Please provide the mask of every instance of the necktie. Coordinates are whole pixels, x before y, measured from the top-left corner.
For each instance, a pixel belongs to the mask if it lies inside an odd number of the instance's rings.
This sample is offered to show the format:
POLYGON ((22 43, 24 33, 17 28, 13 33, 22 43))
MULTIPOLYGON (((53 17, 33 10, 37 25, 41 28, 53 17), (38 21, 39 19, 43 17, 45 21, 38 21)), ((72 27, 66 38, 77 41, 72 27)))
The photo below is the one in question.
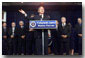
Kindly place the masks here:
POLYGON ((43 14, 39 15, 41 16, 41 22, 43 19, 43 14))
POLYGON ((62 26, 64 30, 64 28, 65 26, 63 22, 62 26))

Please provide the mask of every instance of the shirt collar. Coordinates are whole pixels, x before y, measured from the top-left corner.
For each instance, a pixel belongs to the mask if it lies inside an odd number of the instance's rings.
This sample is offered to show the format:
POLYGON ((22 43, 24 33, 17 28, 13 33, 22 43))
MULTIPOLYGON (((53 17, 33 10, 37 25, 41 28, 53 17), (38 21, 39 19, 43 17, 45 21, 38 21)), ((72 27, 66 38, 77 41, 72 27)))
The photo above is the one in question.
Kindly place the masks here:
POLYGON ((62 23, 62 27, 64 25, 65 27, 66 23, 62 23))
POLYGON ((16 27, 11 27, 14 28, 16 27))
POLYGON ((22 29, 24 26, 21 26, 22 29))
POLYGON ((6 27, 2 27, 5 29, 6 29, 6 27))

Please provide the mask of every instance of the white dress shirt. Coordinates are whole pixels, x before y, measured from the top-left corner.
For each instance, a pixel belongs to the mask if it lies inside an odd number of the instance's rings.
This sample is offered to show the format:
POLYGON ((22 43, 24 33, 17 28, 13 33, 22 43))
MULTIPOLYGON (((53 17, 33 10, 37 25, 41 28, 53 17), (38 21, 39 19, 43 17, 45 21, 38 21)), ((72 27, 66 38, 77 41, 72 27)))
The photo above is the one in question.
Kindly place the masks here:
POLYGON ((66 23, 62 23, 63 28, 65 25, 66 27, 66 23))
POLYGON ((3 28, 6 33, 6 27, 3 27, 3 28))
POLYGON ((22 29, 24 26, 21 26, 22 29))
POLYGON ((12 35, 14 35, 15 27, 12 27, 12 35))
POLYGON ((44 16, 44 14, 39 14, 41 17, 41 22, 43 20, 44 16))

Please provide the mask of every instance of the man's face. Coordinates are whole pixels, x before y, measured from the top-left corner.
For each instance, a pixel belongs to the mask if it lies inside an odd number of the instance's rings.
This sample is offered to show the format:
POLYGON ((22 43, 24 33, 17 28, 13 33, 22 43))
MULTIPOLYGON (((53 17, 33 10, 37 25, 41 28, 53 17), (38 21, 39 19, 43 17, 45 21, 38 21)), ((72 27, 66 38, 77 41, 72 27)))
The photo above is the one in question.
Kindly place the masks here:
POLYGON ((66 18, 64 17, 62 17, 61 20, 62 23, 65 23, 66 22, 66 18))
POLYGON ((82 21, 81 18, 78 18, 78 22, 80 25, 82 21))
POLYGON ((12 22, 12 27, 15 27, 16 26, 15 22, 12 22))
POLYGON ((44 7, 43 8, 42 6, 38 8, 39 15, 40 14, 44 14, 44 10, 45 12, 44 7))
POLYGON ((20 26, 23 26, 24 24, 23 20, 22 22, 21 20, 19 23, 20 26))
POLYGON ((3 27, 6 27, 6 23, 3 23, 3 27))

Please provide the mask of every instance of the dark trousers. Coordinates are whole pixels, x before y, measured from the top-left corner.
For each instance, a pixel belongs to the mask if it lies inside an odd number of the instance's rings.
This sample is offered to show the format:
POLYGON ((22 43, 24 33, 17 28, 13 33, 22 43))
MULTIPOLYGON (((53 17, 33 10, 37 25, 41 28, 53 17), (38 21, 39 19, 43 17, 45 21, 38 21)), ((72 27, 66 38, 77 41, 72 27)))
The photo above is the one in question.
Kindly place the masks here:
POLYGON ((23 52, 24 55, 26 55, 26 43, 25 39, 19 38, 18 43, 18 53, 20 56, 23 52))
POLYGON ((34 35, 34 31, 30 31, 26 36, 26 55, 32 55, 34 53, 35 49, 35 42, 34 35))
POLYGON ((79 55, 82 55, 82 38, 78 38, 78 51, 79 55))
POLYGON ((54 40, 53 38, 53 52, 55 55, 59 55, 60 53, 60 42, 59 38, 55 38, 54 40))
POLYGON ((67 56, 68 54, 69 56, 69 48, 70 50, 69 43, 69 38, 63 39, 62 37, 61 42, 61 50, 60 48, 61 51, 60 53, 62 56, 65 51, 67 56))
POLYGON ((17 46, 18 48, 17 44, 18 46, 17 39, 14 39, 13 42, 13 52, 16 56, 18 49, 17 46))
MULTIPOLYGON (((42 44, 42 36, 41 35, 37 35, 37 37, 35 41, 35 51, 36 55, 42 55, 42 47, 43 49, 42 44)), ((44 55, 48 55, 48 36, 47 32, 44 32, 44 55)), ((41 34, 42 34, 42 33, 41 32, 41 34)))
POLYGON ((16 55, 18 50, 18 49, 17 46, 18 48, 17 44, 18 46, 17 39, 15 38, 10 38, 9 41, 9 55, 14 55, 12 54, 16 55))
POLYGON ((2 41, 2 55, 8 55, 8 40, 3 38, 2 41))
POLYGON ((26 40, 26 55, 32 55, 34 52, 34 48, 35 48, 34 44, 34 40, 30 39, 28 40, 26 40))

